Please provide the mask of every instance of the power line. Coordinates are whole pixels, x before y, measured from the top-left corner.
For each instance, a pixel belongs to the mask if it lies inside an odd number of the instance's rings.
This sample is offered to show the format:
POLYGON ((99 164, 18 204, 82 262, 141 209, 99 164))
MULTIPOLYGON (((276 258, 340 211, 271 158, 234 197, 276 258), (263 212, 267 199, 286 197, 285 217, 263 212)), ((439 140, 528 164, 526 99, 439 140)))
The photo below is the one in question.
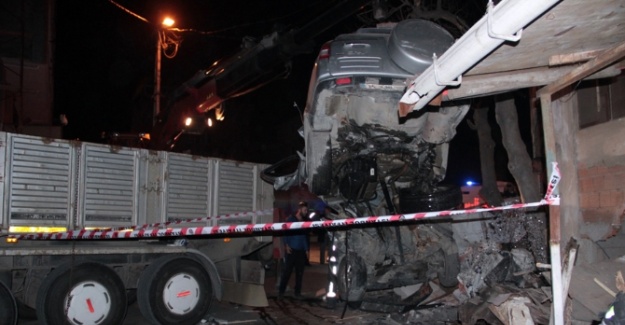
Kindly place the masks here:
MULTIPOLYGON (((199 34, 204 35, 212 35, 219 34, 230 31, 234 30, 239 29, 250 27, 261 24, 273 23, 284 20, 288 18, 298 14, 302 12, 308 12, 312 8, 318 6, 321 1, 316 1, 303 8, 301 7, 297 10, 286 14, 279 17, 241 24, 214 30, 210 31, 204 31, 192 28, 167 28, 167 30, 178 32, 190 32, 199 34)), ((146 23, 150 24, 151 22, 147 19, 129 9, 118 3, 113 0, 108 0, 109 2, 128 14, 146 23)))
POLYGON ((109 2, 125 12, 147 23, 150 23, 147 19, 139 15, 124 7, 116 2, 112 0, 109 0, 109 2))

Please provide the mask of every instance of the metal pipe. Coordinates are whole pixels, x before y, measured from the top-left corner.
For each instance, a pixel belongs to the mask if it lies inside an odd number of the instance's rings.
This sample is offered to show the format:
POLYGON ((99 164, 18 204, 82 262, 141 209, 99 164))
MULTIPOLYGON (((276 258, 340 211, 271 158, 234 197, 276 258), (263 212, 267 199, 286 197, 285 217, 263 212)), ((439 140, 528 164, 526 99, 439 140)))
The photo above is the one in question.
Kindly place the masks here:
POLYGON ((506 41, 518 41, 522 29, 554 5, 561 0, 528 1, 524 0, 505 0, 493 7, 491 0, 488 6, 487 14, 481 19, 429 67, 420 75, 415 78, 400 101, 400 116, 404 116, 413 110, 419 110, 424 107, 442 91, 447 85, 454 84, 461 81, 461 76, 477 63, 506 41))

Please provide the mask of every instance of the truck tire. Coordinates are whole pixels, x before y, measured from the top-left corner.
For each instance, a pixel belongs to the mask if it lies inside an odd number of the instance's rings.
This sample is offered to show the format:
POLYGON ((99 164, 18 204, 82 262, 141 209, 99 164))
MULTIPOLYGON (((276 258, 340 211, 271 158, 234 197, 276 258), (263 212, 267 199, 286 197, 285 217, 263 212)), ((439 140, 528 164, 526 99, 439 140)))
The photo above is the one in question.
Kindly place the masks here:
POLYGON ((3 317, 0 317, 0 324, 5 325, 13 325, 17 324, 18 319, 18 315, 17 304, 15 299, 10 289, 5 286, 4 283, 0 282, 0 315, 3 317))
POLYGON ((68 264, 56 268, 46 276, 38 292, 36 308, 38 321, 42 324, 82 324, 117 325, 122 323, 125 317, 127 309, 126 295, 123 283, 115 271, 103 264, 90 262, 85 262, 80 264, 72 266, 68 264))
POLYGON ((442 271, 437 274, 440 285, 446 288, 451 288, 457 286, 459 282, 457 277, 460 271, 459 258, 457 253, 451 253, 445 252, 445 250, 441 248, 441 254, 443 254, 444 262, 444 266, 442 271))
POLYGON ((212 302, 213 293, 210 276, 199 262, 189 257, 183 256, 164 256, 150 264, 142 273, 139 279, 137 291, 137 301, 142 315, 152 324, 164 324, 190 325, 199 323, 208 312, 212 302))
POLYGON ((356 308, 359 306, 362 301, 366 291, 367 271, 365 263, 359 255, 351 254, 349 258, 343 257, 339 265, 338 274, 338 282, 339 294, 342 300, 346 301, 351 307, 356 308))
POLYGON ((460 271, 460 267, 457 246, 454 240, 452 226, 450 222, 442 222, 440 223, 433 224, 433 227, 436 231, 447 239, 443 244, 439 252, 442 256, 442 261, 443 265, 441 269, 437 274, 440 285, 446 288, 456 287, 459 282, 457 277, 460 271))

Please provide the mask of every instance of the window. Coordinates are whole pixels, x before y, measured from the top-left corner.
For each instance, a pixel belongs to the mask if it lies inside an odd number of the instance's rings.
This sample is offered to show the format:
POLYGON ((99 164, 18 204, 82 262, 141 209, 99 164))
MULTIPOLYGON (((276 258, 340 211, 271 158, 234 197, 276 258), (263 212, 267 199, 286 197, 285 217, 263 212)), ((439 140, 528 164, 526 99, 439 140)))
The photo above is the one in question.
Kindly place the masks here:
POLYGON ((580 128, 583 128, 617 119, 625 116, 625 74, 621 72, 621 75, 612 78, 586 81, 582 82, 578 90, 579 116, 579 122, 580 128))

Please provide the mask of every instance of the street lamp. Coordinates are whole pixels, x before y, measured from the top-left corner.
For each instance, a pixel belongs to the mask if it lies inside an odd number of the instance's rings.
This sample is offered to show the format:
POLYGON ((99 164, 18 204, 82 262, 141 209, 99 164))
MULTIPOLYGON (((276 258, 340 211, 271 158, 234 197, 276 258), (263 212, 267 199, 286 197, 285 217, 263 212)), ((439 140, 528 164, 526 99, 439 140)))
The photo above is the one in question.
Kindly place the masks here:
MULTIPOLYGON (((156 47, 155 70, 155 84, 153 98, 154 103, 153 114, 153 125, 157 124, 158 115, 160 114, 161 82, 161 51, 165 51, 172 43, 176 48, 175 50, 177 53, 177 47, 179 44, 179 39, 174 34, 168 35, 166 33, 170 27, 174 26, 174 20, 168 17, 165 17, 158 29, 158 34, 156 47)), ((173 55, 167 57, 171 58, 176 55, 174 51, 173 55)))

